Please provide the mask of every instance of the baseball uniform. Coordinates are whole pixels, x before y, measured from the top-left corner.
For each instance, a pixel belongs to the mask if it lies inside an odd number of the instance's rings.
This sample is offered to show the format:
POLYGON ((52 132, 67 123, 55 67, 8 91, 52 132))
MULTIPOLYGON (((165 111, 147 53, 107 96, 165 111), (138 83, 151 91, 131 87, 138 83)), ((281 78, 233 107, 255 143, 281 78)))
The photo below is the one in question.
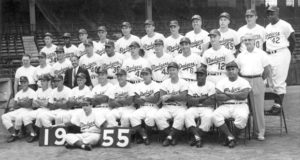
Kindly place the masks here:
POLYGON ((232 51, 231 52, 233 55, 236 51, 235 46, 239 44, 240 42, 240 40, 236 31, 232 29, 228 28, 229 29, 225 32, 221 32, 221 31, 222 30, 218 29, 220 32, 221 33, 220 44, 224 46, 228 49, 232 51))
POLYGON ((52 74, 51 74, 52 76, 57 75, 63 75, 64 78, 65 74, 66 70, 67 70, 73 67, 71 61, 68 59, 66 59, 62 62, 57 61, 53 66, 52 69, 52 74))
POLYGON ((66 46, 63 47, 65 55, 65 58, 68 59, 69 59, 73 56, 77 56, 79 54, 79 50, 78 49, 75 45, 71 44, 71 46, 67 48, 66 46))
POLYGON ((38 81, 41 76, 46 75, 50 75, 52 72, 52 68, 48 63, 46 66, 42 68, 40 65, 36 67, 36 69, 34 73, 34 80, 37 81, 37 84, 40 88, 41 86, 41 85, 40 81, 38 81))
MULTIPOLYGON (((258 48, 263 49, 263 44, 265 41, 265 37, 266 33, 265 28, 257 24, 256 23, 255 27, 250 29, 247 25, 242 26, 237 32, 239 37, 240 42, 243 42, 243 36, 247 34, 251 34, 254 35, 255 41, 255 47, 258 48)), ((246 47, 244 43, 241 43, 241 46, 240 51, 242 52, 246 50, 246 47)))
MULTIPOLYGON (((87 86, 85 84, 84 88, 80 89, 79 88, 78 86, 74 87, 72 90, 72 94, 70 96, 69 100, 74 100, 75 102, 79 102, 84 100, 86 98, 90 98, 92 97, 91 93, 91 89, 87 86)), ((72 117, 78 113, 81 109, 81 106, 78 106, 74 105, 73 108, 75 108, 69 111, 72 117)))
POLYGON ((123 65, 124 57, 122 54, 115 52, 115 55, 111 57, 107 56, 107 54, 105 54, 101 57, 102 59, 101 63, 99 64, 102 66, 106 69, 107 69, 108 74, 108 81, 113 84, 117 84, 118 82, 116 78, 116 74, 117 72, 121 67, 123 65))
POLYGON ((145 52, 145 54, 144 58, 146 58, 153 54, 154 54, 154 42, 157 38, 158 39, 164 40, 165 38, 162 34, 155 32, 154 31, 154 35, 151 37, 150 37, 147 35, 143 36, 141 39, 141 45, 145 52))
POLYGON ((141 77, 141 70, 146 67, 149 67, 150 69, 150 65, 149 62, 145 59, 141 57, 140 57, 137 59, 127 58, 124 62, 121 68, 125 70, 127 73, 127 80, 132 83, 138 83, 142 81, 143 79, 141 77))
POLYGON ((171 63, 173 61, 173 57, 169 54, 167 53, 163 53, 163 56, 159 57, 156 55, 154 55, 148 58, 148 60, 152 70, 152 76, 153 80, 159 83, 161 83, 168 78, 169 78, 169 76, 167 68, 170 62, 171 63))
POLYGON ((55 63, 57 59, 55 51, 56 51, 57 46, 53 44, 52 43, 51 47, 47 48, 49 47, 45 46, 41 49, 40 53, 41 52, 47 53, 46 54, 47 58, 46 59, 47 64, 53 65, 55 63))
POLYGON ((175 39, 172 35, 168 37, 167 37, 164 42, 164 45, 166 49, 166 52, 170 54, 171 55, 173 56, 171 57, 176 57, 177 55, 182 53, 180 46, 180 39, 184 36, 180 35, 176 38, 175 39))
POLYGON ((96 48, 94 45, 94 49, 95 53, 101 56, 105 55, 105 42, 103 43, 100 41, 98 42, 93 43, 96 44, 96 48))
POLYGON ((174 61, 179 65, 179 77, 184 79, 185 80, 189 82, 196 81, 195 70, 196 72, 197 67, 200 67, 201 65, 201 57, 197 54, 192 53, 188 56, 187 57, 182 54, 179 55, 175 57, 174 61))
MULTIPOLYGON (((199 127, 201 130, 206 132, 209 131, 209 130, 212 125, 212 118, 214 107, 215 106, 206 106, 200 105, 202 106, 193 106, 189 108, 188 109, 185 114, 185 124, 186 128, 193 127, 191 126, 196 127, 196 124, 195 119, 199 117, 201 118, 201 123, 199 127)), ((215 94, 215 86, 212 82, 208 81, 207 80, 204 86, 198 86, 197 82, 195 82, 189 85, 188 91, 188 95, 192 96, 193 97, 200 97, 206 95, 206 96, 210 96, 215 94)))
POLYGON ((203 50, 203 45, 210 42, 210 40, 208 36, 208 32, 202 29, 201 30, 200 32, 196 34, 193 30, 187 33, 186 33, 185 37, 189 38, 191 42, 191 48, 192 52, 197 54, 200 55, 202 54, 203 50))
POLYGON ((291 59, 291 54, 289 48, 288 50, 289 43, 288 38, 293 31, 294 33, 294 30, 291 25, 287 22, 283 20, 280 19, 276 24, 272 25, 273 24, 268 24, 266 27, 266 48, 268 53, 270 53, 269 56, 271 64, 272 72, 272 78, 274 86, 274 89, 275 93, 280 94, 285 94, 286 92, 286 81, 285 83, 288 73, 289 67, 291 59))
MULTIPOLYGON (((84 43, 80 43, 78 46, 78 52, 77 56, 80 57, 86 54, 85 49, 84 43)), ((95 54, 99 47, 98 46, 97 42, 93 41, 91 42, 93 42, 93 46, 94 48, 93 53, 95 54)))
MULTIPOLYGON (((20 79, 20 77, 24 76, 28 78, 29 84, 30 85, 35 84, 35 78, 34 74, 36 71, 36 67, 30 65, 30 66, 25 68, 24 66, 19 67, 16 71, 15 76, 15 78, 20 79)), ((20 86, 20 81, 19 84, 20 86)))
POLYGON ((222 47, 218 50, 215 50, 212 48, 209 49, 204 52, 202 59, 202 64, 206 65, 207 67, 207 79, 215 84, 217 84, 218 81, 226 77, 226 64, 234 60, 235 59, 233 55, 230 50, 229 50, 223 46, 220 46, 222 47))
POLYGON ((131 34, 129 38, 127 39, 124 37, 122 37, 115 42, 115 46, 116 52, 118 52, 124 55, 125 59, 129 58, 131 57, 130 50, 129 44, 130 45, 133 41, 137 41, 136 42, 140 43, 140 38, 136 36, 131 34))
POLYGON ((98 76, 96 72, 97 69, 100 65, 101 61, 101 57, 97 54, 93 53, 94 54, 90 57, 89 58, 86 54, 81 57, 79 61, 79 66, 80 66, 88 70, 92 83, 93 87, 94 86, 98 84, 98 76))

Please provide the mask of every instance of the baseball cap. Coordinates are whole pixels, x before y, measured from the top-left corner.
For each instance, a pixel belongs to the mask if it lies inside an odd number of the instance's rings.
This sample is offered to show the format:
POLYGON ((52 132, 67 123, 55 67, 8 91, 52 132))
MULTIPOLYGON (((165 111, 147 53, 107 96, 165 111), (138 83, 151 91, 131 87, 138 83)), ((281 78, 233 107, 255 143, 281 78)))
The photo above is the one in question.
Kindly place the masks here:
POLYGON ((107 74, 108 73, 106 68, 102 67, 99 67, 96 72, 98 74, 103 73, 107 74))
POLYGON ((123 69, 119 69, 116 74, 117 75, 127 75, 127 72, 123 69))
POLYGON ((280 9, 276 6, 269 6, 267 9, 267 11, 274 12, 278 12, 279 10, 280 9))
POLYGON ((79 34, 87 34, 87 31, 84 29, 80 29, 79 32, 79 34))
POLYGON ((47 32, 46 32, 44 36, 44 37, 48 37, 47 36, 52 38, 53 36, 51 33, 47 32))
POLYGON ((149 19, 148 19, 143 23, 146 25, 154 25, 154 21, 149 19))
POLYGON ((213 35, 218 36, 216 35, 221 36, 220 32, 216 29, 212 29, 209 33, 208 36, 212 36, 213 35))
POLYGON ((141 70, 141 74, 145 73, 152 74, 152 70, 148 67, 146 67, 141 70))
POLYGON ((163 40, 159 39, 157 39, 154 41, 154 45, 164 45, 164 44, 163 40))
POLYGON ((61 75, 56 75, 53 77, 53 81, 59 81, 63 80, 63 76, 61 75))
POLYGON ((238 68, 238 66, 236 62, 234 61, 232 61, 226 64, 226 69, 228 69, 232 67, 234 67, 238 68))
POLYGON ((121 27, 126 26, 127 27, 131 27, 131 24, 128 22, 123 22, 121 25, 121 27))
POLYGON ((107 31, 105 26, 99 26, 97 29, 97 31, 105 31, 106 32, 107 31))
POLYGON ((180 44, 181 44, 185 42, 186 42, 190 44, 191 44, 191 43, 190 39, 186 37, 182 37, 180 40, 180 44))
POLYGON ((248 11, 247 9, 245 15, 248 16, 246 15, 251 15, 256 16, 257 15, 255 10, 253 9, 248 9, 248 11))
POLYGON ((179 26, 179 24, 177 20, 174 20, 170 21, 169 27, 170 26, 179 26))
POLYGON ((193 15, 191 19, 192 20, 196 19, 201 20, 202 19, 200 15, 193 15))
POLYGON ((46 74, 41 76, 40 75, 39 80, 44 80, 49 81, 50 79, 49 75, 46 74))
POLYGON ((198 67, 195 73, 197 74, 198 73, 207 73, 207 69, 204 67, 198 67))
POLYGON ((110 40, 109 40, 105 43, 105 47, 106 46, 114 47, 115 46, 114 41, 110 40))
POLYGON ((175 68, 179 69, 179 65, 175 62, 171 62, 171 64, 170 62, 167 68, 168 69, 172 67, 175 68))
POLYGON ((21 82, 28 82, 28 78, 25 76, 21 76, 19 80, 21 82))
POLYGON ((135 47, 140 48, 140 44, 138 42, 134 41, 128 46, 131 47, 135 47))
POLYGON ((38 56, 38 58, 46 58, 47 57, 45 52, 41 52, 38 56))
POLYGON ((69 33, 64 33, 62 37, 65 38, 71 38, 71 34, 69 33))
POLYGON ((230 20, 231 18, 229 13, 225 12, 224 12, 220 14, 219 18, 225 17, 226 18, 230 20))
POLYGON ((93 46, 93 41, 91 39, 87 39, 87 40, 84 44, 84 46, 93 46))
POLYGON ((57 46, 55 52, 65 53, 64 52, 64 50, 62 46, 57 46))
POLYGON ((86 79, 86 74, 83 73, 79 73, 75 76, 78 78, 82 78, 86 79))

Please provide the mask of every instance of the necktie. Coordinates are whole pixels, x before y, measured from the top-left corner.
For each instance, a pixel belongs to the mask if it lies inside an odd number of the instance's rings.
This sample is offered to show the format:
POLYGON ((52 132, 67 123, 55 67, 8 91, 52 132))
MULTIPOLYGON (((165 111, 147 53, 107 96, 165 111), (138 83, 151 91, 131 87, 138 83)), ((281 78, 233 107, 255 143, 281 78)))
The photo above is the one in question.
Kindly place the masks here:
POLYGON ((72 82, 72 86, 74 87, 75 86, 75 82, 76 72, 76 68, 73 69, 72 82))

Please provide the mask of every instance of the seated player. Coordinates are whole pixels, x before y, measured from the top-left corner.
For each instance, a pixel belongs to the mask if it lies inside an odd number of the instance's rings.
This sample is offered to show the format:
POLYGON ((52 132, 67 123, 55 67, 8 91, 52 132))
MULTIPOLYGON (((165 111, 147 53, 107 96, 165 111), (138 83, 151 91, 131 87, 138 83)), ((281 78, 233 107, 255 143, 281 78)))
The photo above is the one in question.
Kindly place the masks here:
POLYGON ((186 112, 185 117, 185 125, 187 129, 191 132, 193 136, 190 145, 192 146, 196 145, 197 148, 202 147, 203 143, 202 141, 202 137, 204 134, 204 132, 208 132, 210 128, 212 125, 212 117, 215 104, 215 85, 211 82, 206 80, 207 75, 207 71, 205 67, 199 67, 196 71, 196 76, 197 82, 190 84, 188 91, 187 104, 189 108, 186 112), (201 119, 201 123, 199 127, 196 126, 195 120, 196 118, 200 118, 201 119))
POLYGON ((158 110, 157 101, 158 103, 159 97, 159 90, 160 92, 159 84, 154 81, 152 81, 152 70, 149 68, 143 68, 141 72, 141 75, 143 79, 143 82, 137 85, 134 99, 134 103, 140 106, 135 112, 133 112, 130 118, 131 125, 136 132, 141 136, 145 145, 149 145, 150 143, 149 139, 148 134, 145 129, 141 126, 142 122, 142 120, 144 120, 146 127, 147 131, 155 127, 155 116, 158 110))
POLYGON ((18 134, 21 128, 22 127, 24 114, 28 113, 33 110, 32 109, 32 101, 36 98, 36 94, 35 91, 28 86, 29 84, 28 78, 25 76, 21 76, 19 80, 22 88, 15 96, 14 99, 14 106, 11 110, 11 111, 2 115, 2 122, 6 129, 8 130, 11 135, 7 140, 8 143, 12 142, 18 139, 18 134))
POLYGON ((213 122, 215 126, 219 128, 219 129, 226 137, 224 145, 230 147, 228 148, 233 148, 236 144, 236 137, 238 137, 241 130, 246 127, 249 113, 249 109, 247 103, 247 99, 248 95, 251 90, 251 87, 248 81, 238 76, 239 69, 236 63, 233 61, 226 65, 227 74, 228 78, 225 78, 219 81, 216 86, 216 99, 220 106, 214 111, 213 116, 213 122), (234 129, 235 133, 231 133, 228 128, 224 120, 229 118, 234 118, 234 129))
POLYGON ((97 145, 100 139, 100 134, 101 128, 105 121, 105 118, 102 116, 96 116, 95 112, 92 108, 91 101, 90 99, 87 99, 85 103, 83 103, 83 109, 80 110, 76 116, 72 116, 71 123, 79 127, 80 127, 81 133, 76 134, 72 133, 70 133, 66 134, 65 139, 66 139, 66 143, 65 147, 68 148, 80 148, 85 150, 90 151, 92 150, 92 146, 97 145))

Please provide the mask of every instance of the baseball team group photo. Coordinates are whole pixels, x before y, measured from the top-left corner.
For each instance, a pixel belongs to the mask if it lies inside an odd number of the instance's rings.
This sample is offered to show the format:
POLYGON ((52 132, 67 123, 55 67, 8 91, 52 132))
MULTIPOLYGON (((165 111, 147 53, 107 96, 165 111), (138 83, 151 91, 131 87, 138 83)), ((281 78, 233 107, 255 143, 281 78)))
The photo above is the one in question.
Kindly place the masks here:
POLYGON ((163 1, 153 0, 118 1, 92 0, 59 1, 43 0, 4 0, 0 6, 1 42, 0 51, 0 113, 1 117, 0 140, 1 159, 235 159, 295 159, 299 156, 300 130, 299 106, 300 102, 300 46, 299 1, 295 0, 184 0, 180 1, 170 0, 163 1))

